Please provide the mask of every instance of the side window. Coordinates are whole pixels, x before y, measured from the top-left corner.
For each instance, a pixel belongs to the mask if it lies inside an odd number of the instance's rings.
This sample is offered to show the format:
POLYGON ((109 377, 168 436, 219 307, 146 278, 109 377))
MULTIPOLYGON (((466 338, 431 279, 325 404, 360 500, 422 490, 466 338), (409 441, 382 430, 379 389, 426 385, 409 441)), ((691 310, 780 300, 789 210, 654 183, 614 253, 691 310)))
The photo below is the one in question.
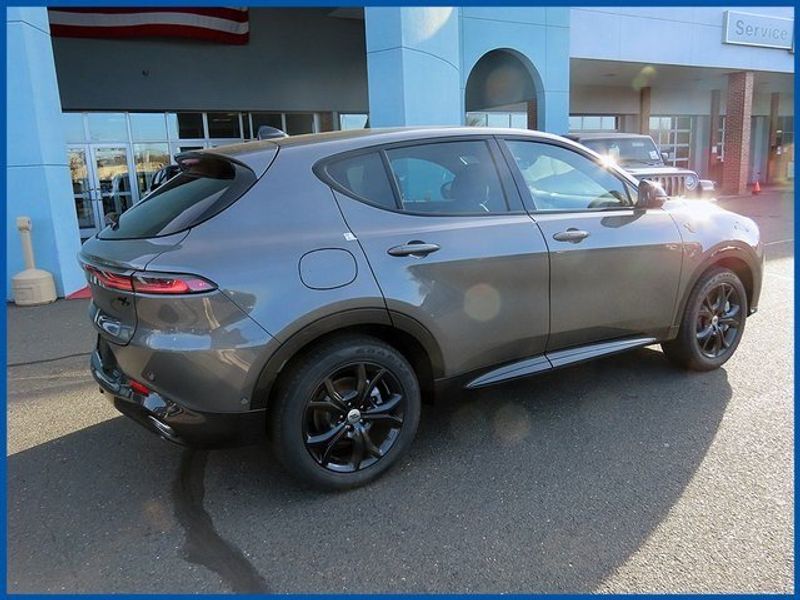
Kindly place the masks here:
POLYGON ((392 209, 397 209, 395 198, 382 160, 378 152, 374 152, 345 158, 328 164, 326 168, 327 174, 340 185, 357 196, 382 207, 392 209))
POLYGON ((556 210, 584 210, 628 207, 633 205, 626 183, 600 165, 578 153, 555 145, 537 142, 506 140, 506 144, 518 167, 530 192, 537 210, 543 211, 556 210))
POLYGON ((399 190, 403 209, 410 212, 427 212, 441 214, 488 214, 508 212, 507 204, 496 168, 487 143, 482 140, 423 144, 387 150, 388 159, 399 190))

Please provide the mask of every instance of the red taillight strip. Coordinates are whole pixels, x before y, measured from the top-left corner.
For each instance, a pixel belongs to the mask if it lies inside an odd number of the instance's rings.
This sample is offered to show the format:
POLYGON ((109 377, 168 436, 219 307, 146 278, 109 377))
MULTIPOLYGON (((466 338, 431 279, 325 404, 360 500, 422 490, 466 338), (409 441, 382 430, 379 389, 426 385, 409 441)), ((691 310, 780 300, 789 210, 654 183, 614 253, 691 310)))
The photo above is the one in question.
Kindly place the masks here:
POLYGON ((135 273, 133 277, 133 290, 138 293, 159 294, 187 294, 207 292, 216 289, 216 286, 210 282, 197 276, 185 275, 171 275, 161 274, 156 276, 142 273, 135 273))
POLYGON ((203 278, 192 275, 183 275, 162 273, 154 274, 143 272, 137 272, 130 275, 123 275, 101 270, 89 265, 84 265, 84 268, 89 275, 89 281, 96 285, 109 289, 136 293, 162 295, 173 295, 201 293, 215 290, 218 286, 203 278))
POLYGON ((88 265, 83 265, 89 276, 89 281, 105 288, 130 292, 134 291, 133 287, 133 283, 130 276, 125 276, 101 270, 88 265))

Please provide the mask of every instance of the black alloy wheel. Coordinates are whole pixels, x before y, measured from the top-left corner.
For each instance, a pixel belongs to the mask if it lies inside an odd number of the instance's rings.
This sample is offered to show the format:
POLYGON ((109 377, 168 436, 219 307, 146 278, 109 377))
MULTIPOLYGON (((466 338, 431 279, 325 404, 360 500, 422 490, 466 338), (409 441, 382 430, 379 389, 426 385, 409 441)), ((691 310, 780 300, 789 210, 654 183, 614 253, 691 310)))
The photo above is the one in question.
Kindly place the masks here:
POLYGON ((390 371, 379 365, 367 362, 359 362, 335 369, 318 385, 307 405, 303 422, 303 438, 307 450, 320 466, 335 472, 350 473, 369 467, 384 457, 397 441, 404 423, 405 396, 398 380, 390 371))
POLYGON ((364 334, 344 334, 321 342, 300 355, 287 369, 279 384, 268 414, 268 431, 275 457, 286 467, 287 472, 302 482, 325 490, 345 490, 372 481, 384 473, 407 452, 413 441, 419 423, 421 408, 420 386, 414 370, 403 354, 383 340, 364 334))
POLYGON ((696 337, 701 353, 708 358, 715 359, 720 357, 731 349, 739 334, 739 330, 744 317, 742 313, 742 303, 737 290, 729 283, 723 282, 710 289, 703 299, 697 317, 696 337))
POLYGON ((741 279, 731 270, 719 267, 713 267, 699 277, 686 302, 679 329, 675 338, 661 343, 665 356, 674 364, 682 368, 699 371, 709 371, 720 367, 734 354, 742 338, 748 313, 748 297, 741 279))

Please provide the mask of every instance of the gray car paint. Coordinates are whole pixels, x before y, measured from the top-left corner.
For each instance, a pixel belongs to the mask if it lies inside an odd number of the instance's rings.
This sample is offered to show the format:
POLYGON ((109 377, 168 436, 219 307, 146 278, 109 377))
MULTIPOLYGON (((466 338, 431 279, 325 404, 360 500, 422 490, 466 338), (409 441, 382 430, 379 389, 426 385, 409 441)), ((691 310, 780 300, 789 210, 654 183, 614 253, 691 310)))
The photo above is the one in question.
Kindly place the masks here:
MULTIPOLYGON (((554 135, 506 130, 447 128, 353 132, 292 137, 205 151, 227 155, 266 172, 239 201, 189 232, 156 240, 89 240, 82 249, 81 260, 116 268, 199 274, 218 284, 219 291, 186 298, 135 297, 137 315, 121 315, 132 320, 135 332, 128 346, 113 345, 116 358, 130 376, 144 378, 154 373, 153 385, 175 401, 203 411, 230 412, 264 405, 271 383, 294 352, 317 337, 346 325, 369 324, 398 328, 415 337, 431 356, 435 378, 451 378, 526 361, 543 365, 536 357, 545 352, 628 335, 641 340, 673 338, 686 296, 702 270, 715 258, 728 257, 743 261, 754 272, 751 308, 757 303, 763 251, 754 222, 702 202, 668 202, 663 208, 551 214, 519 211, 515 214, 440 217, 403 214, 374 207, 332 189, 313 173, 314 164, 335 154, 370 146, 442 138, 482 136, 511 136, 565 145, 595 161, 597 155, 554 135), (413 240, 439 244, 440 250, 422 258, 390 256, 386 249, 413 240), (551 235, 571 227, 584 227, 592 234, 580 244, 555 244, 551 235), (322 249, 350 255, 355 263, 331 258, 305 265, 305 258, 322 249)), ((96 302, 104 312, 126 294, 107 293, 95 288, 96 302)), ((610 167, 621 178, 636 186, 634 178, 610 167)), ((579 351, 559 355, 581 357, 579 351)))

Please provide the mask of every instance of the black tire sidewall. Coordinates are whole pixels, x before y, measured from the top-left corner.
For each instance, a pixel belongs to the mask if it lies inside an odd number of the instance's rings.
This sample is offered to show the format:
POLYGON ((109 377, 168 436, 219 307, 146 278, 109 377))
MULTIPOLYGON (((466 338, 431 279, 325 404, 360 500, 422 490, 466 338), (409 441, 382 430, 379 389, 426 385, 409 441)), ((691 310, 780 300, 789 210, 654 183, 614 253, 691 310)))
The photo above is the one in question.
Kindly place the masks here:
POLYGON ((290 376, 278 395, 271 421, 271 439, 277 455, 288 471, 301 481, 319 488, 334 490, 356 487, 376 478, 393 465, 406 451, 412 443, 419 423, 421 402, 419 384, 412 368, 408 362, 400 353, 377 339, 360 337, 341 340, 321 346, 302 357, 294 367, 290 376), (366 362, 378 365, 389 370, 401 386, 405 399, 403 425, 397 440, 384 457, 364 469, 351 473, 340 473, 328 470, 317 463, 305 447, 302 431, 302 426, 307 402, 326 376, 337 370, 357 362, 366 362))

